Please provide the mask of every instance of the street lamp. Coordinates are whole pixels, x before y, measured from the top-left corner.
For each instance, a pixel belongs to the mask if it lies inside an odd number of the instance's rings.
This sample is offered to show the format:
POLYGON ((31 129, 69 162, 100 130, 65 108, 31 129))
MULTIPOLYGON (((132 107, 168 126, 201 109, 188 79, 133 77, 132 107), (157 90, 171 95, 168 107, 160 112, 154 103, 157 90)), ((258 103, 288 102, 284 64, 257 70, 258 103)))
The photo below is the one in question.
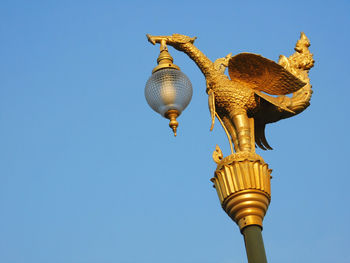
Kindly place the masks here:
POLYGON ((230 54, 213 62, 208 58, 193 44, 196 38, 175 34, 168 36, 155 36, 147 35, 148 40, 153 44, 160 43, 161 51, 157 61, 158 65, 146 85, 145 94, 147 101, 151 107, 165 117, 170 119, 170 126, 176 135, 177 117, 190 101, 192 94, 192 89, 188 78, 180 72, 178 67, 172 64, 173 60, 168 52, 167 44, 185 53, 196 63, 206 78, 209 108, 212 121, 212 130, 216 116, 226 133, 231 147, 231 154, 225 157, 218 145, 213 154, 213 158, 217 165, 214 176, 211 180, 214 184, 223 209, 236 223, 244 237, 247 255, 249 263, 267 263, 261 232, 263 225, 263 220, 271 199, 271 170, 260 155, 255 153, 255 145, 264 150, 272 149, 265 138, 265 125, 299 114, 309 106, 312 93, 308 72, 314 66, 314 61, 309 49, 310 43, 305 34, 301 32, 301 38, 296 42, 295 53, 288 58, 281 55, 278 64, 259 55, 248 53, 242 53, 232 57, 230 54), (179 75, 175 77, 167 77, 175 72, 179 75), (225 75, 225 71, 228 66, 229 78, 225 75), (171 78, 170 84, 163 84, 171 78), (292 93, 292 97, 285 96, 292 93))
POLYGON ((179 67, 173 64, 173 59, 169 53, 165 41, 162 41, 161 44, 159 56, 157 60, 158 64, 152 71, 152 75, 147 81, 145 89, 145 96, 147 101, 151 108, 166 118, 170 119, 169 126, 173 131, 175 137, 177 132, 178 123, 176 119, 187 106, 192 98, 192 86, 190 81, 186 75, 180 71, 179 67))

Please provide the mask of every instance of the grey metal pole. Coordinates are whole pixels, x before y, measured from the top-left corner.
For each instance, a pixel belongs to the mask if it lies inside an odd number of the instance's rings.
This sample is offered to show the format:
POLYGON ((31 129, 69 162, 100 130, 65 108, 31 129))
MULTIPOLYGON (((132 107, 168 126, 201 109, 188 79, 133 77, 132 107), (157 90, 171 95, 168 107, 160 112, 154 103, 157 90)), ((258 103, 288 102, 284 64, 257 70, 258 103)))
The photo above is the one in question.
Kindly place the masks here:
POLYGON ((266 257, 264 245, 260 227, 256 225, 253 225, 243 228, 242 233, 243 234, 245 243, 246 251, 248 259, 248 263, 267 263, 267 259, 266 257))

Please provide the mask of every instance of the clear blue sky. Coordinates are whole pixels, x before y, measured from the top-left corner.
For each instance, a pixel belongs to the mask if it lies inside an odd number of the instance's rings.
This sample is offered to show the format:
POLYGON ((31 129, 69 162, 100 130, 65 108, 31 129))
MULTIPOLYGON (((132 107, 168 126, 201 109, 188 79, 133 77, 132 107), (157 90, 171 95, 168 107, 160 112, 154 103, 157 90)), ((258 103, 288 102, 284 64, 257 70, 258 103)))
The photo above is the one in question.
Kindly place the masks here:
POLYGON ((281 54, 290 56, 301 31, 305 32, 311 41, 316 63, 310 74, 314 92, 310 107, 299 116, 267 126, 267 137, 274 151, 258 151, 273 170, 272 202, 265 218, 263 235, 269 263, 326 262, 349 263, 350 209, 349 200, 349 91, 350 1, 55 1, 2 1, 0 6, 0 263, 227 263, 246 262, 243 239, 237 227, 222 210, 210 180, 216 167, 211 156, 217 143, 227 155, 229 150, 224 132, 217 122, 213 132, 209 132, 210 122, 204 78, 193 62, 183 54, 170 48, 176 63, 191 80, 194 91, 192 102, 179 119, 178 137, 174 138, 166 120, 149 108, 144 97, 144 86, 156 62, 159 48, 148 43, 145 34, 166 34, 179 33, 198 37, 196 44, 212 61, 229 53, 253 52, 274 60, 281 54))

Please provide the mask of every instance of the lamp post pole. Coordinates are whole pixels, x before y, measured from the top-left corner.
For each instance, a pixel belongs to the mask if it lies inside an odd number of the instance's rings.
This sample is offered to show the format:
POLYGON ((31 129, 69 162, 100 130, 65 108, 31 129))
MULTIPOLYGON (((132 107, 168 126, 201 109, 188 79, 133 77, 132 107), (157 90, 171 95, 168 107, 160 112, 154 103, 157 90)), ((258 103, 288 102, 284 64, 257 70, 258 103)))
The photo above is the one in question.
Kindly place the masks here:
POLYGON ((260 226, 252 225, 243 229, 242 232, 244 238, 248 262, 261 263, 267 263, 267 262, 264 245, 260 226))
POLYGON ((196 63, 206 78, 209 110, 212 121, 211 130, 213 129, 215 118, 220 122, 228 138, 231 150, 231 154, 225 157, 218 145, 213 153, 213 158, 217 165, 212 181, 216 190, 223 209, 238 226, 244 238, 248 261, 250 263, 267 263, 262 236, 263 220, 271 200, 271 170, 260 155, 256 154, 255 149, 256 145, 264 150, 272 149, 266 139, 264 130, 267 124, 299 114, 309 106, 312 92, 308 72, 313 67, 314 61, 309 49, 310 43, 305 34, 301 32, 301 38, 296 42, 295 53, 288 58, 281 55, 278 64, 259 55, 248 53, 242 53, 232 57, 230 54, 213 62, 202 53, 194 44, 196 38, 178 34, 174 34, 170 36, 155 36, 147 35, 148 40, 153 44, 160 43, 160 54, 157 60, 158 64, 152 71, 152 75, 147 82, 145 90, 146 100, 150 106, 164 117, 170 120, 169 125, 176 137, 178 123, 176 119, 189 103, 192 96, 192 87, 188 78, 173 64, 173 60, 168 51, 167 44, 185 53, 196 63), (225 71, 228 66, 229 78, 225 75, 225 71), (285 94, 294 94, 290 98, 285 94), (267 94, 280 95, 275 97, 267 94))

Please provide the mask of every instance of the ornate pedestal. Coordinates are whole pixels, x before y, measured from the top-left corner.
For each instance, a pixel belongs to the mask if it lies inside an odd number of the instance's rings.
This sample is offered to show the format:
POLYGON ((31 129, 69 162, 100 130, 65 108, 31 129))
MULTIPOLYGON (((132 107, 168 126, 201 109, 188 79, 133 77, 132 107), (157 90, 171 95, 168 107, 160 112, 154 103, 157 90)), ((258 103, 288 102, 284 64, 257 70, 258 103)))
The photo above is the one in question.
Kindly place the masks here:
POLYGON ((228 215, 237 223, 241 231, 246 227, 252 225, 259 225, 262 229, 262 222, 269 205, 271 198, 270 176, 271 172, 267 164, 263 161, 262 157, 254 153, 246 152, 240 152, 228 156, 221 160, 217 160, 218 165, 214 176, 211 180, 214 184, 219 198, 223 208, 228 215))

